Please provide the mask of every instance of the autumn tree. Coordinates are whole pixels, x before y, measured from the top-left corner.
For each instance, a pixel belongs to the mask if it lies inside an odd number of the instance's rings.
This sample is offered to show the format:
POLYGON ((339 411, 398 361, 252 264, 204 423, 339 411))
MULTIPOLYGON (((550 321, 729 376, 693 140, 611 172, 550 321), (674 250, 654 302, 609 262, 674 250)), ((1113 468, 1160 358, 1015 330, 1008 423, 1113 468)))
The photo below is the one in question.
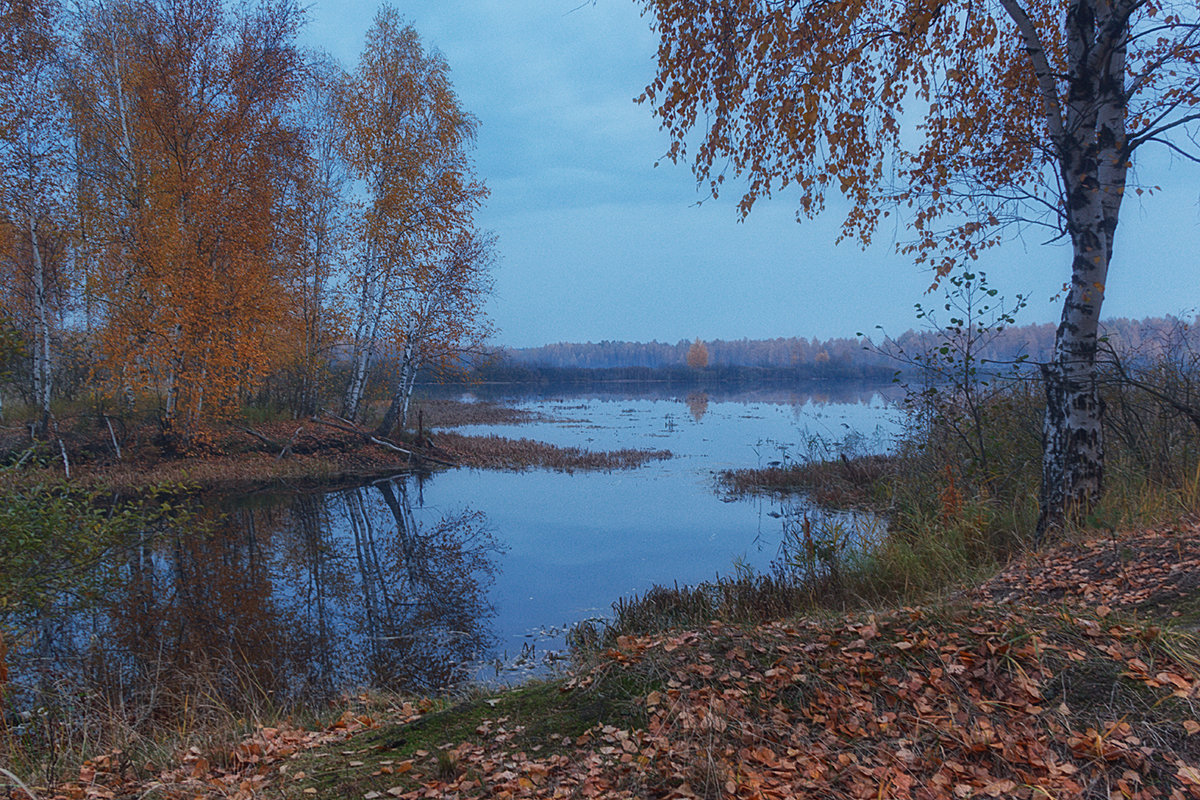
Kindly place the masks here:
POLYGON ((702 369, 708 366, 709 360, 709 355, 707 347, 698 337, 691 344, 686 355, 686 363, 689 368, 694 369, 702 369))
POLYGON ((19 325, 31 355, 32 395, 40 416, 36 427, 44 431, 49 422, 56 357, 54 342, 69 290, 67 254, 70 236, 66 219, 69 152, 65 114, 55 92, 59 43, 57 6, 47 0, 6 0, 0 3, 0 224, 6 228, 0 260, 1 291, 0 306, 19 325))
POLYGON ((697 177, 716 195, 728 175, 746 180, 739 210, 747 215, 756 201, 788 188, 805 217, 822 211, 831 190, 851 202, 841 236, 870 243, 882 218, 898 207, 910 214, 911 239, 899 248, 943 275, 1001 241, 1012 230, 1031 227, 1070 243, 1072 252, 1053 357, 1042 366, 1046 397, 1039 536, 1088 511, 1100 496, 1103 472, 1102 406, 1097 393, 1097 331, 1127 175, 1141 147, 1156 144, 1195 161, 1200 79, 1200 22, 1195 4, 1156 0, 788 0, 641 0, 659 34, 658 74, 643 95, 674 140, 670 157, 690 160, 697 177))
POLYGON ((492 288, 491 268, 494 260, 495 237, 489 233, 478 233, 468 230, 460 233, 456 240, 448 244, 431 264, 414 272, 402 297, 401 313, 389 340, 397 350, 397 369, 392 381, 390 404, 378 427, 378 434, 387 436, 396 425, 403 427, 407 424, 409 405, 418 375, 425 369, 446 373, 458 369, 466 356, 481 353, 493 328, 481 308, 492 288))
POLYGON ((101 309, 100 332, 109 381, 129 395, 141 387, 161 393, 164 426, 169 433, 189 436, 206 416, 227 411, 270 364, 270 333, 277 328, 283 311, 281 275, 289 259, 280 253, 276 227, 284 198, 285 164, 299 157, 296 133, 281 123, 298 89, 299 58, 293 43, 300 12, 285 0, 230 14, 219 0, 156 0, 87 6, 81 12, 79 46, 69 68, 69 91, 81 151, 81 218, 92 245, 89 288, 101 309))
MULTIPOLYGON (((472 229, 472 216, 487 191, 474 177, 469 156, 478 123, 462 109, 450 81, 448 65, 440 54, 424 50, 417 31, 391 7, 382 7, 368 33, 360 63, 344 84, 340 107, 343 130, 342 154, 350 176, 365 197, 351 212, 350 235, 354 241, 350 273, 353 298, 351 372, 342 409, 351 420, 359 414, 368 372, 386 332, 392 332, 391 344, 403 349, 410 327, 419 323, 403 316, 417 307, 405 298, 419 297, 442 280, 438 275, 464 234, 472 229)), ((393 400, 404 390, 394 387, 393 400)))
POLYGON ((342 128, 339 113, 340 94, 345 75, 342 69, 326 55, 318 54, 308 63, 304 89, 295 109, 295 129, 301 133, 306 154, 288 187, 284 213, 295 259, 292 269, 286 271, 294 321, 289 333, 290 352, 285 363, 294 394, 291 402, 296 413, 313 414, 320 408, 326 387, 330 382, 331 353, 342 337, 344 316, 341 311, 337 288, 346 263, 348 237, 345 230, 349 183, 346 166, 341 156, 342 128))

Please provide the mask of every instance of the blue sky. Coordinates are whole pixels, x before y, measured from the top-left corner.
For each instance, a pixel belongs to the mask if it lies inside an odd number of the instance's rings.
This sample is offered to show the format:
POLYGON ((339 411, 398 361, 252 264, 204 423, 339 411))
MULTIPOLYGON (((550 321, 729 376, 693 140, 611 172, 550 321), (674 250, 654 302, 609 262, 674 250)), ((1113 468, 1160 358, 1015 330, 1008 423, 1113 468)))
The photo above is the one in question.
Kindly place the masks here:
MULTIPOLYGON (((734 195, 704 202, 687 165, 655 164, 670 144, 647 108, 632 101, 653 77, 656 37, 630 0, 398 0, 393 4, 448 61, 462 104, 481 120, 475 164, 492 193, 479 222, 498 234, 500 255, 490 313, 500 330, 496 342, 517 347, 560 341, 716 339, 850 336, 879 324, 894 334, 916 325, 912 304, 936 299, 925 294, 932 276, 893 252, 897 230, 885 228, 869 251, 849 242, 834 246, 841 218, 835 201, 822 218, 797 224, 787 195, 758 204, 746 222, 739 224, 734 195)), ((1103 315, 1139 317, 1189 311, 1200 305, 1200 172, 1163 156, 1140 153, 1138 170, 1144 182, 1161 184, 1163 191, 1149 198, 1128 197, 1124 207, 1103 315)), ((1008 296, 1021 291, 1032 296, 1021 322, 1056 321, 1061 308, 1050 300, 1068 276, 1069 250, 1045 246, 1032 232, 1027 241, 1014 240, 981 261, 992 284, 1008 296)), ((327 51, 352 68, 377 7, 376 2, 318 0, 309 7, 304 43, 327 51)))

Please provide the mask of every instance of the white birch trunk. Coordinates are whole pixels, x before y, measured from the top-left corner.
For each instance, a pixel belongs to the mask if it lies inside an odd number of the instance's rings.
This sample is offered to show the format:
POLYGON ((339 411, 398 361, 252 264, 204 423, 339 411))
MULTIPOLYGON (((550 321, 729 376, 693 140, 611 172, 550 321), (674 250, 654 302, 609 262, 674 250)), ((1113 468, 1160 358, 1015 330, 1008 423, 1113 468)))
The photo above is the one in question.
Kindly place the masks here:
POLYGON ((407 385, 404 391, 404 399, 400 413, 399 424, 402 428, 406 426, 413 392, 418 371, 415 365, 406 377, 407 385))
POLYGON ((406 388, 409 382, 410 373, 415 372, 414 358, 413 331, 411 325, 406 332, 404 350, 399 369, 398 377, 389 407, 376 431, 377 435, 387 437, 398 423, 402 428, 406 422, 407 404, 407 397, 406 388))
POLYGON ((41 415, 39 429, 45 431, 49 423, 51 412, 50 404, 52 388, 53 364, 45 270, 34 215, 28 213, 28 230, 33 269, 32 274, 36 318, 35 323, 36 344, 34 350, 34 393, 41 415))
POLYGON ((357 419, 375 346, 383 311, 381 278, 376 273, 374 254, 369 250, 367 254, 367 267, 360 302, 351 362, 351 376, 344 401, 343 416, 353 421, 357 419))
POLYGON ((1106 2, 1072 0, 1067 14, 1069 75, 1065 121, 1055 137, 1064 189, 1064 209, 1073 250, 1072 276, 1056 338, 1053 360, 1042 367, 1047 403, 1043 424, 1043 455, 1038 540, 1089 513, 1099 499, 1104 475, 1103 404, 1097 389, 1096 359, 1100 314, 1130 156, 1126 130, 1124 25, 1112 15, 1122 13, 1106 2))

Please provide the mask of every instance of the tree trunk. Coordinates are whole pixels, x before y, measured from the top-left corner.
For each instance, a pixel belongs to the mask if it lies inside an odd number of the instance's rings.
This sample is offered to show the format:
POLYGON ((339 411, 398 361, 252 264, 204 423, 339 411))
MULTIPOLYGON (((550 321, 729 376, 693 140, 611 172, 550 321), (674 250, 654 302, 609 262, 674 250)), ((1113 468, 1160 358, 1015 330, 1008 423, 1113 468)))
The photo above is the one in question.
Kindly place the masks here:
POLYGON ((1087 515, 1099 499, 1103 481, 1104 451, 1102 421, 1103 403, 1098 396, 1094 364, 1055 361, 1042 367, 1047 402, 1043 425, 1043 454, 1039 517, 1036 538, 1040 542, 1048 535, 1087 515))
POLYGON ((1104 470, 1103 403, 1097 392, 1096 358, 1100 314, 1131 154, 1126 127, 1127 106, 1125 66, 1129 7, 1092 0, 1070 0, 1066 17, 1068 66, 1066 104, 1060 108, 1053 94, 1053 80, 1038 47, 1029 49, 1047 106, 1047 113, 1058 154, 1066 227, 1073 246, 1072 276, 1056 338, 1053 360, 1042 368, 1047 402, 1043 424, 1043 461, 1037 541, 1090 513, 1100 496, 1104 470))
POLYGON ((1053 360, 1042 367, 1047 402, 1043 423, 1042 485, 1036 538, 1040 543, 1048 534, 1088 515, 1100 496, 1104 471, 1103 404, 1097 390, 1096 360, 1100 316, 1116 218, 1107 218, 1107 204, 1102 202, 1103 190, 1097 185, 1094 158, 1085 153, 1077 160, 1092 166, 1091 180, 1079 181, 1068 200, 1068 225, 1074 248, 1072 276, 1056 338, 1053 360))
POLYGON ((410 407, 413 392, 418 371, 415 365, 407 379, 407 385, 404 391, 404 399, 400 414, 399 424, 403 427, 407 425, 407 419, 410 407))
POLYGON ((50 405, 53 373, 53 360, 48 313, 48 300, 46 288, 46 279, 34 215, 31 212, 28 216, 28 230, 33 266, 34 297, 37 317, 35 322, 36 340, 34 352, 34 387, 36 399, 41 415, 38 430, 43 433, 48 429, 51 413, 50 405))
POLYGON ((342 416, 353 421, 357 421, 360 406, 365 387, 367 371, 373 350, 369 342, 360 342, 356 340, 352 357, 351 378, 344 401, 342 416))
POLYGON ((409 382, 409 374, 412 369, 412 359, 413 349, 411 341, 406 341, 403 355, 397 380, 390 404, 376 431, 376 436, 387 437, 398 423, 402 426, 406 423, 407 399, 407 394, 406 390, 409 382))
POLYGON ((362 293, 359 302, 358 322, 356 327, 351 369, 351 378, 344 401, 343 416, 352 421, 357 421, 370 363, 374 353, 375 342, 382 315, 382 277, 374 274, 375 267, 373 254, 369 248, 366 256, 367 264, 362 293))
POLYGON ((1104 454, 1102 421, 1103 405, 1097 392, 1096 365, 1100 310, 1104 294, 1110 250, 1100 192, 1094 181, 1078 186, 1068 224, 1073 242, 1074 256, 1072 276, 1056 338, 1053 360, 1042 368, 1047 403, 1043 421, 1042 483, 1036 539, 1041 542, 1048 534, 1086 516, 1098 500, 1102 486, 1104 454))

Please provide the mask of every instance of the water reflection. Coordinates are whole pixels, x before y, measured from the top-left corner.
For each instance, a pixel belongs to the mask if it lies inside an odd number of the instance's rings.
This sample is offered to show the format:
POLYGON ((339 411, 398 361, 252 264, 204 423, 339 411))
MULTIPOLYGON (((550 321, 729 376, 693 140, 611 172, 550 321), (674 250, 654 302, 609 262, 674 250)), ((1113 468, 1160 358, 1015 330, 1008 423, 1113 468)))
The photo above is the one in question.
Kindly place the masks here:
POLYGON ((145 715, 177 710, 181 695, 202 696, 237 709, 249 698, 269 696, 277 700, 322 698, 361 685, 427 693, 465 680, 493 643, 494 610, 488 598, 500 549, 482 513, 465 509, 424 524, 414 519, 409 493, 419 490, 403 478, 326 494, 256 495, 212 510, 202 530, 181 531, 132 543, 118 558, 119 580, 107 597, 86 611, 70 613, 52 609, 39 618, 13 620, 24 635, 13 655, 14 681, 34 704, 49 690, 97 693, 122 703, 135 702, 145 715))
POLYGON ((826 404, 869 405, 880 397, 892 402, 903 397, 903 389, 889 381, 806 381, 782 385, 753 383, 717 382, 697 387, 664 380, 648 382, 626 381, 595 382, 578 384, 485 384, 466 387, 456 384, 433 384, 420 386, 423 396, 430 397, 460 399, 465 398, 507 403, 525 403, 567 398, 574 402, 593 400, 619 401, 634 398, 641 400, 674 401, 693 393, 706 394, 712 403, 767 403, 801 407, 826 404))
POLYGON ((709 399, 707 392, 692 392, 686 396, 685 402, 695 422, 699 423, 703 418, 708 409, 709 399))
POLYGON ((281 493, 209 498, 208 529, 136 541, 110 562, 121 578, 110 595, 85 613, 63 606, 36 618, 0 619, 22 633, 13 672, 26 694, 63 689, 111 704, 119 700, 156 714, 184 706, 181 695, 210 697, 237 709, 246 697, 321 697, 360 685, 428 692, 469 678, 493 679, 485 664, 536 651, 537 658, 564 646, 563 626, 609 613, 614 600, 644 593, 654 585, 693 584, 747 568, 829 576, 855 548, 802 501, 793 510, 775 499, 719 497, 714 473, 804 455, 819 441, 842 448, 854 435, 867 437, 862 451, 887 443, 891 413, 877 393, 856 395, 847 404, 814 405, 816 394, 766 388, 755 402, 729 403, 715 387, 693 397, 675 394, 668 399, 562 397, 528 405, 543 418, 527 425, 476 426, 470 433, 506 435, 592 449, 668 447, 676 456, 632 471, 578 473, 448 470, 423 483, 400 479, 319 494, 281 493))

